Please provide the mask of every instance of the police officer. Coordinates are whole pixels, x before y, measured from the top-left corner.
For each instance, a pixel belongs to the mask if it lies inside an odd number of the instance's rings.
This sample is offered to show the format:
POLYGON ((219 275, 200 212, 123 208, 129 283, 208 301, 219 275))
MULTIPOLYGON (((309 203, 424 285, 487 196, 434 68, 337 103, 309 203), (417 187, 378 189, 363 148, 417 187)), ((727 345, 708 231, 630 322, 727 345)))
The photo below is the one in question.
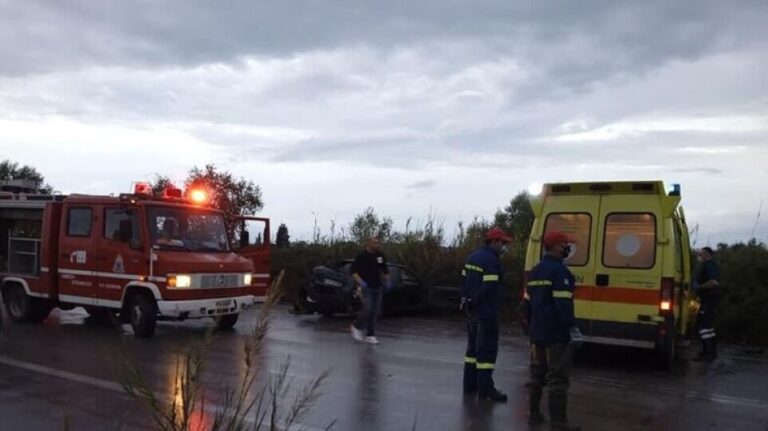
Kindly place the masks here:
POLYGON ((720 271, 718 264, 712 259, 713 255, 713 250, 709 247, 704 247, 699 251, 698 256, 700 263, 693 285, 694 291, 698 294, 700 301, 700 307, 698 312, 697 321, 702 349, 699 355, 694 361, 701 361, 710 362, 715 360, 717 356, 717 348, 715 328, 715 311, 720 295, 720 289, 719 285, 720 271))
POLYGON ((526 319, 529 323, 528 331, 531 343, 530 350, 530 362, 529 405, 530 411, 529 424, 539 424, 545 421, 540 411, 540 402, 544 386, 548 389, 549 410, 551 418, 551 430, 566 431, 578 431, 580 427, 567 423, 567 404, 570 368, 572 363, 574 343, 581 341, 581 333, 575 325, 573 297, 575 278, 562 261, 570 255, 570 244, 575 241, 563 232, 551 231, 544 235, 543 242, 545 254, 529 275, 525 293, 526 303, 526 319))
POLYGON ((464 292, 462 302, 462 307, 467 315, 468 342, 465 356, 464 379, 463 387, 465 395, 477 392, 479 398, 502 402, 507 402, 507 395, 495 388, 492 376, 495 366, 498 348, 498 314, 503 301, 503 289, 501 263, 499 258, 513 238, 497 227, 493 227, 486 234, 485 245, 472 253, 467 260, 463 270, 464 278, 464 292))

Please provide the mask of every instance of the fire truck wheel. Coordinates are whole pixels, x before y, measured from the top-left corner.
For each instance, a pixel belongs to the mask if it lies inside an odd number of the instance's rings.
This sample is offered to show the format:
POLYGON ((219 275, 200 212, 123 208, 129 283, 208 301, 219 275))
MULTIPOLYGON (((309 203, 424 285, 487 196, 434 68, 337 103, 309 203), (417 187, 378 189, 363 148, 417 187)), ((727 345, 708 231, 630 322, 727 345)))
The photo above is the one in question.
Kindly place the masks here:
POLYGON ((13 321, 38 323, 44 320, 48 315, 51 309, 50 305, 46 301, 28 296, 22 286, 16 284, 6 285, 3 291, 5 304, 7 313, 13 321))
POLYGON ((132 296, 129 303, 130 315, 130 322, 136 337, 145 338, 152 337, 155 331, 157 320, 157 311, 156 304, 150 296, 143 294, 137 294, 132 296))
POLYGON ((22 287, 16 284, 13 284, 4 288, 3 293, 7 314, 13 321, 20 322, 28 321, 29 316, 31 313, 31 299, 26 293, 22 287))
POLYGON ((236 323, 238 321, 239 313, 235 313, 233 314, 229 314, 217 316, 215 319, 217 326, 218 330, 227 330, 232 328, 236 323))

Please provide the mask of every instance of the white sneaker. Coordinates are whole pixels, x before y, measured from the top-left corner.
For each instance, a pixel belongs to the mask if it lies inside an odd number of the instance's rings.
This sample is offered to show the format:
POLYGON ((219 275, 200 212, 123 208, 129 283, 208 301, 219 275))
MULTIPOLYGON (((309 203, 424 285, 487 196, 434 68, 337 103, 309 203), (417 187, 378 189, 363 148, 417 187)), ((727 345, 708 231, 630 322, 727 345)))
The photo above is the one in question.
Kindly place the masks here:
POLYGON ((356 340, 361 342, 365 340, 364 339, 363 332, 355 327, 353 323, 350 327, 351 336, 356 340))
POLYGON ((366 336, 364 342, 365 340, 365 343, 376 345, 379 344, 379 340, 374 336, 366 336))

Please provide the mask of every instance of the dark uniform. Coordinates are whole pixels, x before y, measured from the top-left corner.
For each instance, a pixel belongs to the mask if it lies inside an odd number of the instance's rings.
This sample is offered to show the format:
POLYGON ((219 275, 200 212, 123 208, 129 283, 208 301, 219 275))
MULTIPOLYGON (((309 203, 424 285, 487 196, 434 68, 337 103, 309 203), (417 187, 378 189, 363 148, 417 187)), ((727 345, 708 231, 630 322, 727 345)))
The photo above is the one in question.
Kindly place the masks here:
POLYGON ((578 429, 568 427, 566 418, 569 377, 573 354, 573 347, 571 343, 571 330, 575 325, 573 295, 575 283, 575 278, 560 258, 545 255, 539 264, 534 267, 529 275, 526 290, 526 319, 529 324, 528 330, 531 342, 530 353, 530 409, 532 417, 540 416, 539 406, 544 386, 548 388, 549 400, 549 408, 553 429, 578 429))
MULTIPOLYGON (((720 297, 720 288, 718 286, 710 288, 699 288, 697 291, 700 301, 700 306, 697 318, 697 324, 702 346, 701 358, 710 359, 715 359, 717 356, 717 348, 715 328, 716 311, 716 307, 720 297)), ((710 259, 702 262, 696 277, 697 284, 702 285, 711 280, 719 281, 720 275, 720 270, 718 264, 714 261, 710 259)))
POLYGON ((503 300, 503 290, 501 265, 498 253, 495 249, 489 246, 484 246, 471 254, 468 259, 463 271, 465 276, 464 291, 464 297, 468 302, 469 311, 467 321, 468 341, 465 356, 464 381, 463 387, 465 393, 477 391, 479 395, 494 398, 507 398, 499 393, 495 387, 492 375, 496 362, 498 347, 498 316, 503 300))

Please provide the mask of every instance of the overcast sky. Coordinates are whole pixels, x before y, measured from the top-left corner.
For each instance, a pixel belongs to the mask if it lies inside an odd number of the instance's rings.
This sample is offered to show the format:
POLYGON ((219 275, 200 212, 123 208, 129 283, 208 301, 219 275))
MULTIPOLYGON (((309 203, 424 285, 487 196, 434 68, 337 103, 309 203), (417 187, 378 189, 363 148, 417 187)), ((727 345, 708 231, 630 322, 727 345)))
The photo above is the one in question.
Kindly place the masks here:
MULTIPOLYGON (((417 220, 436 214, 452 235, 456 221, 490 216, 521 190, 550 181, 657 179, 680 184, 690 225, 699 224, 698 245, 749 239, 762 201, 768 196, 768 1, 572 1, 449 0, 397 1, 326 0, 298 1, 68 1, 0 0, 0 157, 35 166, 62 192, 107 193, 127 191, 132 181, 149 180, 157 172, 182 181, 188 168, 211 163, 260 184, 264 193, 264 215, 287 224, 294 238, 309 238, 315 218, 325 231, 332 219, 344 226, 368 205, 393 218, 401 229, 409 216, 417 220)), ((768 243, 768 201, 755 236, 768 243)))

